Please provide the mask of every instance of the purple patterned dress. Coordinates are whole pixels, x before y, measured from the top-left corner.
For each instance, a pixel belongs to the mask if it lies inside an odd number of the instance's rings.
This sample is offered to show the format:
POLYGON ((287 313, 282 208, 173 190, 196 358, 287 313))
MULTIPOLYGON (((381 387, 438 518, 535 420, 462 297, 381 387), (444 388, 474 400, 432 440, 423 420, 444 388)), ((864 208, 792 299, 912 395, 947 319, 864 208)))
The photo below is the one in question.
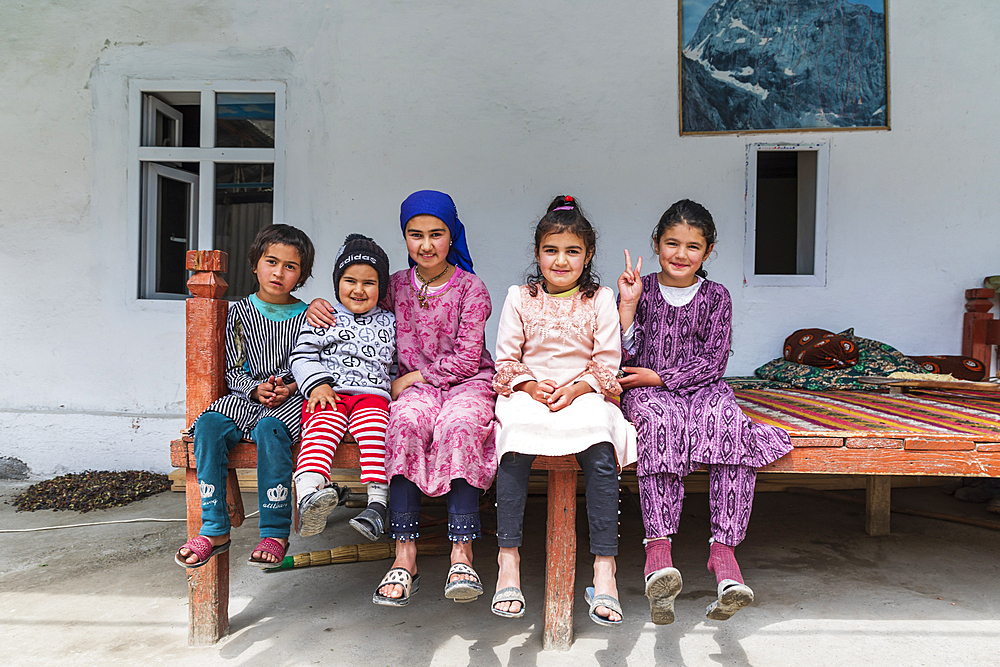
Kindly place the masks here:
POLYGON ((390 404, 390 419, 386 434, 386 471, 388 479, 400 474, 417 485, 425 495, 434 497, 447 494, 452 479, 464 479, 475 488, 486 489, 492 484, 497 465, 494 437, 494 407, 496 395, 492 388, 494 362, 485 347, 484 326, 491 313, 491 300, 485 284, 475 275, 457 268, 446 284, 425 299, 426 307, 421 306, 412 269, 397 272, 390 277, 388 306, 396 315, 399 376, 419 369, 427 382, 412 385, 390 404))
POLYGON ((622 407, 626 417, 634 424, 638 433, 637 474, 641 476, 663 473, 684 476, 705 464, 735 465, 760 468, 792 450, 789 435, 780 428, 752 422, 738 406, 731 388, 722 380, 730 352, 732 307, 729 292, 720 284, 705 279, 692 301, 681 307, 670 306, 662 297, 655 273, 643 277, 643 289, 634 319, 635 345, 631 353, 623 350, 623 365, 650 368, 661 377, 665 386, 634 388, 623 393, 622 407))

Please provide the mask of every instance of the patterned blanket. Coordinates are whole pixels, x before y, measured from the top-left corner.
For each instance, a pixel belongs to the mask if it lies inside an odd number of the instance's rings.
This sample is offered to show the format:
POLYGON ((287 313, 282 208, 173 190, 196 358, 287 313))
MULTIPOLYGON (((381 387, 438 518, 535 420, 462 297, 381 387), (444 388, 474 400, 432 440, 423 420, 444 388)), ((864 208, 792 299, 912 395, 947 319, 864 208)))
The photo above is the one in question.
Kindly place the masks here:
POLYGON ((738 403, 750 418, 761 423, 775 425, 785 429, 793 436, 821 436, 831 434, 840 437, 892 436, 909 437, 924 435, 931 437, 965 435, 974 440, 985 442, 1000 442, 1000 395, 983 392, 964 392, 952 390, 921 390, 903 394, 879 394, 848 391, 764 390, 740 390, 735 391, 738 403))

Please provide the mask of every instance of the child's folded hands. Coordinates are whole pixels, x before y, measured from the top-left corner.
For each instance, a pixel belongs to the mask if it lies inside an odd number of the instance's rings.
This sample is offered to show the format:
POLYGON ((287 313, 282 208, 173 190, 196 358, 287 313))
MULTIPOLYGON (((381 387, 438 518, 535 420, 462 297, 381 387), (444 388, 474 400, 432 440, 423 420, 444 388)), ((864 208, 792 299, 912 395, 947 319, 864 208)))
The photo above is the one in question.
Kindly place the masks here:
POLYGON ((279 406, 293 394, 295 393, 297 387, 294 382, 286 385, 281 377, 276 377, 272 375, 265 381, 259 384, 251 393, 251 399, 256 400, 263 405, 273 409, 279 406))
POLYGON ((523 391, 537 401, 547 405, 552 412, 558 411, 570 405, 578 396, 593 390, 587 382, 576 382, 560 387, 552 380, 545 379, 540 381, 531 380, 521 383, 515 387, 515 391, 523 391))

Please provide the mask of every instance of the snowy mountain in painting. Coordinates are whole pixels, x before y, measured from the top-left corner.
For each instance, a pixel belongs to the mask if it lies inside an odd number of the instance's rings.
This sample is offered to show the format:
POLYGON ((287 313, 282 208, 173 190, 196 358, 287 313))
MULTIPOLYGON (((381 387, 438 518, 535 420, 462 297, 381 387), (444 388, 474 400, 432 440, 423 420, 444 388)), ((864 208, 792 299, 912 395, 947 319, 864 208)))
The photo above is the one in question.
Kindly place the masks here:
POLYGON ((760 2, 756 0, 719 0, 709 8, 690 41, 684 46, 681 59, 683 94, 682 118, 684 132, 699 132, 818 127, 859 127, 886 126, 887 85, 886 80, 885 15, 845 0, 790 0, 786 2, 760 2))

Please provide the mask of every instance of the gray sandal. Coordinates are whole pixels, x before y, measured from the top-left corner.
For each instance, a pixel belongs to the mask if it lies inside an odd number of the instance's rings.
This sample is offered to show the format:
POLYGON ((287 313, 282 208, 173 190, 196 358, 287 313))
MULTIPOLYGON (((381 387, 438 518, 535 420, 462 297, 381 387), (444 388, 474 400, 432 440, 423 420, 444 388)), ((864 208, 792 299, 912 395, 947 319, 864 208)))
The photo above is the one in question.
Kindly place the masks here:
POLYGON ((595 591, 594 587, 586 587, 585 599, 589 607, 589 615, 592 621, 603 626, 611 627, 620 625, 624 619, 624 615, 619 601, 610 595, 605 594, 595 595, 595 591), (622 617, 617 621, 611 621, 607 617, 601 616, 596 613, 596 607, 603 606, 622 617))
POLYGON ((471 602, 479 597, 484 591, 479 576, 472 567, 464 563, 454 563, 449 570, 444 591, 445 597, 461 603, 471 602), (468 577, 451 582, 452 577, 457 574, 468 577))
POLYGON ((727 620, 744 607, 753 602, 754 596, 752 589, 746 585, 730 579, 725 579, 719 583, 717 591, 718 599, 710 604, 706 610, 707 619, 723 621, 727 620))
POLYGON ((520 589, 516 587, 507 587, 497 591, 492 600, 492 612, 499 616, 507 618, 520 618, 524 616, 525 610, 525 600, 520 589), (497 609, 496 605, 502 602, 520 602, 520 609, 516 612, 505 611, 497 609))
POLYGON ((386 507, 378 503, 370 503, 366 509, 349 521, 349 524, 370 541, 376 541, 382 536, 384 529, 386 507))
POLYGON ((398 607, 406 606, 411 595, 418 591, 420 574, 413 575, 403 567, 396 567, 389 570, 373 593, 372 602, 378 605, 398 607), (378 593, 382 587, 390 584, 397 584, 403 588, 403 595, 399 598, 392 598, 378 593))
POLYGON ((675 567, 666 567, 651 573, 645 579, 645 594, 649 601, 651 618, 653 623, 659 625, 665 625, 673 623, 675 619, 674 608, 674 600, 680 592, 683 584, 681 574, 675 567))

